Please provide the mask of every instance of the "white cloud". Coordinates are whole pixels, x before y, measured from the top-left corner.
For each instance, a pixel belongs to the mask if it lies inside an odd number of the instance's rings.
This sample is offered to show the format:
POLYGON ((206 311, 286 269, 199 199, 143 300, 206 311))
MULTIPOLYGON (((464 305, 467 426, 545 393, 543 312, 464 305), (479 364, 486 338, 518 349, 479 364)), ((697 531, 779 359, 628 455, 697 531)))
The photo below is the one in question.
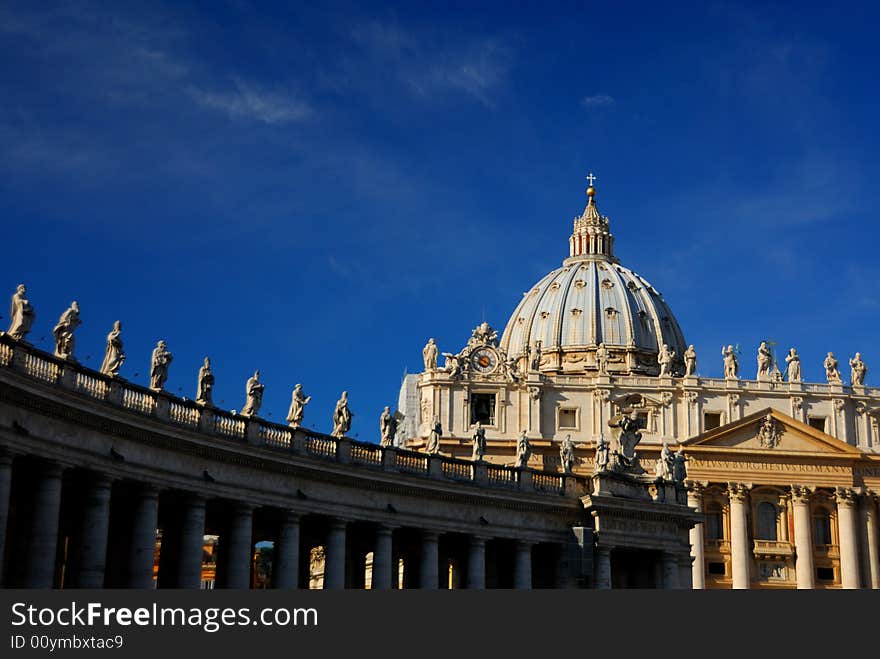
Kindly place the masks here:
POLYGON ((584 107, 590 108, 609 107, 615 105, 615 99, 610 95, 603 93, 596 94, 584 97, 581 102, 584 107))
POLYGON ((307 103, 288 93, 271 90, 264 90, 238 79, 234 81, 236 89, 222 92, 213 92, 193 87, 188 89, 192 98, 201 106, 220 111, 235 119, 248 119, 270 124, 294 123, 304 121, 312 115, 312 109, 307 103))

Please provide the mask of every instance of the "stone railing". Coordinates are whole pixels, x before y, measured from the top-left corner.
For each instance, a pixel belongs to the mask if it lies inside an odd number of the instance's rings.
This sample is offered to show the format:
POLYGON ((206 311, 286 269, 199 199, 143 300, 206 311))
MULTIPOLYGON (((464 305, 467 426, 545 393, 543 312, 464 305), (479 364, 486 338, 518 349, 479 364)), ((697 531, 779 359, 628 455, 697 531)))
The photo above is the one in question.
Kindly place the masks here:
POLYGON ((75 362, 62 359, 7 336, 0 336, 0 369, 9 370, 35 380, 137 415, 150 418, 188 431, 263 448, 389 472, 412 474, 431 479, 470 483, 480 486, 502 488, 537 494, 576 497, 587 493, 586 480, 580 477, 466 460, 440 455, 431 455, 411 450, 340 438, 300 428, 295 429, 254 417, 248 417, 200 404, 164 391, 155 391, 120 378, 108 376, 75 362))
POLYGON ((791 543, 783 541, 766 540, 754 539, 754 553, 756 557, 766 556, 777 557, 781 557, 792 556, 794 552, 791 543))

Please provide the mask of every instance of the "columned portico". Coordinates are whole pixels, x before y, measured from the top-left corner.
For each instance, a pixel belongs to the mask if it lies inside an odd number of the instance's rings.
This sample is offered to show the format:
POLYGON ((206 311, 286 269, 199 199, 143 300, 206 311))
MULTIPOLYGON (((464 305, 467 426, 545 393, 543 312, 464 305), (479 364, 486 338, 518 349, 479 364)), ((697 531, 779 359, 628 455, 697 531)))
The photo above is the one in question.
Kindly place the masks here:
POLYGON ((253 559, 253 539, 252 535, 254 506, 246 503, 235 503, 232 507, 226 539, 221 536, 221 551, 226 551, 226 577, 223 587, 231 589, 247 589, 250 585, 251 567, 253 559))
POLYGON ((112 481, 102 473, 92 476, 87 488, 79 536, 79 545, 76 552, 77 564, 73 566, 73 586, 81 588, 103 588, 106 563, 112 481))
POLYGON ((347 521, 338 519, 330 521, 325 552, 325 566, 324 589, 345 589, 347 521))
POLYGON ((158 500, 159 492, 155 487, 148 485, 142 485, 136 495, 133 516, 130 548, 128 557, 127 586, 131 588, 152 589, 154 584, 153 579, 153 570, 156 541, 156 533, 158 525, 158 500))
POLYGON ((422 535, 422 546, 420 566, 420 588, 432 590, 437 589, 439 585, 439 548, 438 546, 439 534, 432 531, 424 531, 422 535))
POLYGON ((517 541, 515 548, 514 587, 517 589, 532 589, 532 544, 525 541, 517 541))
POLYGON ((675 590, 680 588, 680 564, 678 555, 670 551, 665 551, 662 555, 662 588, 666 590, 675 590))
POLYGON ((176 587, 181 588, 196 589, 200 588, 204 537, 205 531, 206 499, 199 495, 193 494, 186 497, 183 503, 183 513, 177 564, 176 587))
POLYGON ((612 588, 611 573, 611 552, 612 548, 605 546, 598 546, 595 550, 594 581, 594 585, 595 589, 607 590, 612 588))
POLYGON ((748 589, 750 585, 749 567, 751 560, 750 554, 747 511, 748 485, 741 483, 731 483, 727 484, 730 506, 732 576, 732 588, 737 589, 748 589))
POLYGON ((285 512, 279 524, 278 538, 275 547, 275 553, 274 557, 275 567, 273 572, 274 588, 279 589, 294 589, 299 588, 300 515, 292 512, 285 512))
MULTIPOLYGON (((692 563, 692 581, 693 589, 705 589, 704 536, 704 524, 701 522, 696 524, 689 532, 691 547, 691 555, 694 559, 692 563)), ((691 483, 688 490, 688 506, 695 509, 699 513, 703 513, 702 500, 703 485, 699 483, 691 483)))
POLYGON ((24 584, 26 588, 49 588, 53 586, 54 578, 62 484, 62 466, 52 463, 44 463, 39 466, 35 475, 35 492, 32 517, 28 536, 29 540, 24 584))
POLYGON ((858 530, 857 498, 855 492, 848 488, 837 488, 835 495, 837 504, 839 533, 841 584, 843 589, 856 589, 860 587, 858 548, 857 544, 859 535, 858 530))
POLYGON ((880 545, 880 536, 878 536, 878 515, 877 496, 870 490, 865 495, 862 502, 863 510, 863 526, 866 537, 866 576, 868 580, 865 586, 874 589, 880 589, 880 545))
POLYGON ((485 547, 486 539, 482 537, 472 536, 470 540, 468 560, 467 585, 467 589, 485 589, 485 547))
POLYGON ((372 589, 390 589, 392 577, 392 560, 393 530, 390 526, 379 524, 376 529, 375 542, 375 547, 373 557, 372 589))
POLYGON ((813 589, 815 585, 815 567, 813 555, 813 542, 811 529, 810 498, 810 491, 805 487, 797 485, 791 485, 791 498, 793 507, 794 527, 794 534, 796 557, 795 569, 798 589, 813 589))

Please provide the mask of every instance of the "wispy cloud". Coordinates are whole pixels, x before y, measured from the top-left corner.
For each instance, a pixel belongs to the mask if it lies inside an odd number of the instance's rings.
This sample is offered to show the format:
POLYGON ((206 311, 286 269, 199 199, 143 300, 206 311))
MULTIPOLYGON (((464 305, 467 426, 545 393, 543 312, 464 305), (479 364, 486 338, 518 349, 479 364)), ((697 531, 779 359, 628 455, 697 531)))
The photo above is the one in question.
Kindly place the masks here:
POLYGON ((362 51, 372 66, 383 71, 390 71, 411 94, 423 98, 432 98, 454 94, 463 94, 490 108, 494 105, 494 97, 506 81, 514 52, 508 41, 498 36, 469 36, 453 38, 408 30, 394 24, 373 21, 356 25, 350 32, 350 38, 362 51))
POLYGON ((581 101, 582 105, 587 108, 596 108, 609 107, 615 105, 615 99, 610 95, 603 93, 596 94, 584 97, 581 101))
POLYGON ((313 113, 309 104, 289 92, 262 89, 237 78, 234 82, 234 89, 220 92, 208 91, 192 86, 188 88, 188 92, 195 102, 204 107, 220 111, 234 119, 243 119, 257 121, 267 124, 297 123, 308 119, 313 113))

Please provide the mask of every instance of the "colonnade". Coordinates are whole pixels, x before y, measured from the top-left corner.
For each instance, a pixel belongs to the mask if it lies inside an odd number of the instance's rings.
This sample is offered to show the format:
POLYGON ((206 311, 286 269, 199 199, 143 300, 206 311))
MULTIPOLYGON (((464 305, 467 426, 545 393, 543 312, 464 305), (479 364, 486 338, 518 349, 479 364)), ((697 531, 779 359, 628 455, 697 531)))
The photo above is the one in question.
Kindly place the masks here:
POLYGON ((442 569, 453 563, 465 567, 455 583, 473 589, 487 588, 487 544, 503 545, 504 557, 505 575, 495 575, 494 583, 525 589, 533 587, 533 547, 539 543, 436 528, 404 528, 389 522, 342 517, 313 510, 295 510, 212 497, 204 493, 160 488, 156 485, 63 466, 54 462, 22 456, 13 461, 9 454, 0 454, 0 559, 0 586, 32 588, 198 588, 202 586, 204 536, 219 531, 219 554, 216 561, 217 587, 243 589, 251 587, 255 541, 272 540, 272 588, 308 588, 309 550, 317 545, 324 548, 324 589, 341 589, 362 584, 364 547, 372 553, 371 589, 398 588, 398 562, 404 551, 397 539, 405 536, 408 543, 406 587, 433 589, 449 585, 442 569))
MULTIPOLYGON (((836 487, 831 498, 836 506, 840 577, 840 586, 845 589, 880 588, 880 527, 878 523, 878 497, 872 492, 861 493, 854 488, 836 487)), ((743 483, 732 482, 725 484, 729 507, 729 529, 732 587, 736 589, 748 589, 753 581, 752 569, 754 556, 750 533, 749 497, 752 486, 743 483)), ((787 492, 791 502, 796 581, 798 589, 812 589, 817 587, 814 532, 811 502, 815 496, 815 489, 793 483, 787 492)), ((694 588, 706 588, 705 538, 703 524, 698 524, 691 531, 694 588)), ((693 484, 689 492, 689 505, 703 513, 703 485, 693 484)))

